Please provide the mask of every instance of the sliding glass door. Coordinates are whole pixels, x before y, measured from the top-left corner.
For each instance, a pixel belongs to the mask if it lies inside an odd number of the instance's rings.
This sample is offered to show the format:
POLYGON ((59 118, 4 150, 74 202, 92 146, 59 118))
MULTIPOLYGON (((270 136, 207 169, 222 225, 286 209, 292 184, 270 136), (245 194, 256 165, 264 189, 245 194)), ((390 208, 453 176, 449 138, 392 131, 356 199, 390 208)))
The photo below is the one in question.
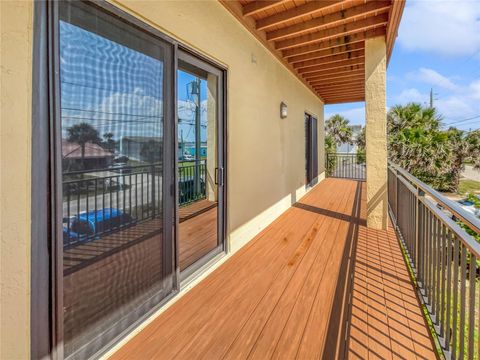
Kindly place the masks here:
POLYGON ((196 272, 207 262, 224 251, 225 187, 224 71, 184 49, 176 42, 107 3, 71 1, 48 2, 49 35, 48 40, 48 93, 43 99, 51 117, 50 155, 52 200, 50 258, 44 260, 52 270, 52 315, 48 326, 57 357, 83 359, 97 356, 159 307, 180 289, 180 282, 196 272))
POLYGON ((305 135, 306 167, 306 185, 313 185, 317 182, 318 174, 318 134, 317 119, 309 114, 305 112, 305 135))
POLYGON ((180 50, 178 54, 177 87, 177 112, 178 116, 177 129, 177 175, 178 194, 177 205, 177 220, 178 262, 182 279, 186 278, 208 261, 224 250, 223 228, 224 190, 224 138, 223 105, 223 72, 206 62, 186 52, 180 50))
POLYGON ((92 6, 79 2, 60 2, 59 7, 59 45, 58 52, 60 111, 58 137, 61 167, 62 199, 59 210, 62 214, 61 237, 59 246, 62 250, 62 298, 64 355, 83 359, 93 354, 133 323, 174 290, 174 249, 171 229, 173 213, 168 206, 171 195, 168 167, 173 164, 166 154, 172 154, 167 117, 171 89, 172 67, 172 46, 92 6))

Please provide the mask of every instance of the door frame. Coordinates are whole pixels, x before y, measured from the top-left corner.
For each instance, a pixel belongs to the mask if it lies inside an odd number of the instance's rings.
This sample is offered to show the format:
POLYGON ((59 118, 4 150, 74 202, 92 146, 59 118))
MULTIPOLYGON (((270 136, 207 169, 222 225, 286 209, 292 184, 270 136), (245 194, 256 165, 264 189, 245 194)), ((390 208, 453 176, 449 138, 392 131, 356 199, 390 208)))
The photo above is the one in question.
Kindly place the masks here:
MULTIPOLYGON (((55 136, 58 123, 59 103, 53 101, 58 93, 58 54, 52 45, 58 42, 58 7, 54 1, 39 1, 34 4, 32 71, 32 88, 39 91, 32 91, 32 155, 31 174, 32 180, 31 197, 32 201, 31 212, 31 257, 30 338, 30 351, 32 358, 63 359, 63 326, 61 319, 63 290, 61 284, 63 272, 60 266, 62 253, 58 246, 60 235, 61 214, 57 212, 57 202, 61 196, 61 174, 57 157, 61 139, 55 136)), ((165 131, 175 135, 177 122, 177 56, 180 49, 212 65, 222 72, 223 100, 219 102, 222 118, 224 147, 222 153, 224 169, 223 206, 223 220, 219 229, 223 238, 223 251, 228 253, 227 230, 227 150, 228 146, 227 109, 227 69, 224 65, 148 24, 131 14, 106 1, 98 0, 87 0, 86 3, 118 18, 128 24, 171 45, 172 49, 170 82, 174 93, 173 99, 166 99, 171 105, 170 114, 165 113, 165 118, 169 117, 175 121, 164 121, 165 131)), ((180 289, 180 273, 175 270, 172 278, 174 291, 140 316, 114 338, 104 344, 94 357, 100 357, 177 295, 180 289)), ((164 205, 165 216, 175 219, 172 203, 176 206, 178 194, 177 184, 173 183, 164 190, 168 199, 172 199, 170 206, 164 205)), ((164 144, 164 153, 170 151, 177 155, 177 136, 168 144, 164 144)), ((170 162, 164 174, 168 174, 177 170, 175 165, 170 162)), ((179 268, 173 257, 175 269, 179 268)), ((169 230, 174 231, 175 225, 169 230)))
POLYGON ((311 187, 315 185, 318 181, 318 121, 317 117, 307 112, 304 113, 305 129, 305 162, 306 178, 305 182, 307 187, 311 187))
MULTIPOLYGON (((191 265, 182 271, 180 269, 179 253, 180 241, 179 226, 180 226, 178 213, 179 207, 178 168, 178 113, 175 114, 175 133, 174 137, 175 145, 174 159, 175 167, 175 230, 176 258, 176 270, 179 281, 179 287, 183 287, 200 274, 204 270, 206 265, 213 261, 216 257, 227 252, 226 243, 226 196, 227 192, 226 173, 227 146, 226 125, 226 69, 210 62, 209 60, 185 47, 181 44, 177 50, 176 60, 181 60, 216 76, 217 76, 217 95, 216 110, 217 114, 216 121, 216 125, 217 165, 219 182, 217 190, 218 197, 217 204, 217 237, 218 245, 208 253, 191 265)), ((177 111, 178 101, 178 97, 175 95, 175 111, 177 111)), ((177 77, 179 69, 178 63, 175 71, 177 77)))

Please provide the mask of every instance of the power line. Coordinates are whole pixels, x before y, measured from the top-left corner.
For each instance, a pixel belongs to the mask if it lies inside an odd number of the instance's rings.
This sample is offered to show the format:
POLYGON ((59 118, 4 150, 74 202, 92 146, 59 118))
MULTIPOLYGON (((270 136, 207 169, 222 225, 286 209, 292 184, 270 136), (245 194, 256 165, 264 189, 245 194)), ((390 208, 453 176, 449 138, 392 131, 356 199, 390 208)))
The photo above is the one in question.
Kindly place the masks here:
POLYGON ((462 119, 445 124, 445 126, 448 126, 456 124, 457 125, 461 123, 467 122, 480 118, 480 114, 474 116, 473 117, 462 119))

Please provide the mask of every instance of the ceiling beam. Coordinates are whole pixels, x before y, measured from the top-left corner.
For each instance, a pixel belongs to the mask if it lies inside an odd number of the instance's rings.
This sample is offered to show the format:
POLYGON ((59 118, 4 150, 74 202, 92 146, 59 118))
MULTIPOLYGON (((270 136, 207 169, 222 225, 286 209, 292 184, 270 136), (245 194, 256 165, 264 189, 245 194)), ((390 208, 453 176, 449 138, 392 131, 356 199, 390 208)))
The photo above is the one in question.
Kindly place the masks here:
POLYGON ((259 1, 254 1, 243 6, 243 15, 246 16, 251 16, 257 13, 262 11, 267 10, 280 4, 286 1, 287 0, 263 0, 259 1))
POLYGON ((316 76, 305 77, 305 79, 311 83, 312 82, 323 81, 341 81, 345 79, 357 77, 364 77, 364 71, 362 70, 357 70, 353 71, 349 70, 348 71, 342 72, 335 74, 331 74, 316 76))
POLYGON ((338 73, 342 73, 343 74, 348 71, 352 71, 352 72, 360 70, 364 71, 364 64, 359 64, 355 65, 350 65, 344 66, 340 68, 323 70, 317 71, 311 74, 305 75, 304 73, 303 77, 310 80, 321 76, 332 76, 338 73))
POLYGON ((278 50, 285 50, 287 49, 324 41, 330 39, 341 37, 355 33, 365 31, 371 28, 381 26, 387 24, 388 20, 388 14, 381 14, 379 15, 350 23, 304 35, 275 42, 275 48, 278 50))
POLYGON ((281 24, 285 22, 305 16, 314 14, 333 6, 334 6, 342 2, 342 0, 325 0, 321 1, 313 1, 285 11, 256 21, 256 30, 264 30, 273 26, 281 24))
POLYGON ((364 56, 360 56, 356 58, 340 61, 329 64, 319 65, 313 66, 308 68, 298 69, 297 72, 301 74, 314 73, 321 71, 330 70, 347 66, 364 65, 364 56))
POLYGON ((352 83, 348 83, 337 85, 325 85, 327 86, 319 85, 313 87, 313 88, 318 91, 326 92, 347 91, 359 90, 360 91, 365 91, 365 86, 363 83, 359 82, 350 82, 352 83))
POLYGON ((355 58, 364 57, 365 53, 363 49, 354 51, 342 54, 329 56, 323 58, 310 60, 298 63, 293 64, 293 67, 296 69, 306 68, 318 65, 329 63, 337 62, 343 60, 353 59, 355 58))
POLYGON ((288 58, 289 62, 293 64, 296 63, 310 60, 317 59, 333 55, 336 55, 358 50, 362 50, 365 46, 363 41, 361 42, 357 42, 352 44, 348 44, 340 46, 314 52, 302 55, 295 56, 288 58))
POLYGON ((308 82, 314 87, 317 86, 341 85, 340 84, 356 82, 360 81, 364 82, 364 76, 357 76, 355 77, 349 77, 342 79, 335 79, 327 81, 321 80, 316 80, 308 82))
POLYGON ((289 37, 299 35, 312 30, 320 30, 344 24, 348 22, 357 20, 365 16, 377 15, 383 12, 387 12, 390 8, 391 4, 389 0, 371 1, 365 4, 340 11, 310 20, 296 24, 280 29, 267 32, 266 36, 268 41, 278 40, 289 37))
POLYGON ((323 102, 326 104, 335 104, 344 103, 357 102, 361 102, 365 101, 365 97, 360 97, 356 98, 352 98, 338 99, 333 99, 328 101, 326 100, 323 102))
POLYGON ((321 89, 316 89, 316 91, 322 95, 322 97, 326 99, 334 97, 349 96, 349 95, 354 94, 362 95, 365 93, 364 89, 357 89, 345 90, 341 89, 332 91, 324 91, 321 89))
POLYGON ((305 45, 300 47, 287 49, 282 51, 282 55, 287 58, 294 56, 306 54, 325 49, 327 49, 352 43, 365 40, 369 38, 385 35, 386 31, 385 27, 381 27, 379 28, 373 29, 362 32, 336 38, 314 44, 305 45))

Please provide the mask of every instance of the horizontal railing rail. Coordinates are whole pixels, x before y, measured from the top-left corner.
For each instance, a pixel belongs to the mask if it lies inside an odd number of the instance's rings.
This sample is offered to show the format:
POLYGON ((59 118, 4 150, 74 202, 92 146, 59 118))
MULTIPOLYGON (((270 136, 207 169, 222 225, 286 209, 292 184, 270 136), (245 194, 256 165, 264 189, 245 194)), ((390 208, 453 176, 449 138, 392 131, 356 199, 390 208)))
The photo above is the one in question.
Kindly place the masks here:
POLYGON ((328 177, 341 178, 353 179, 358 180, 366 180, 366 172, 365 155, 362 153, 326 153, 326 174, 328 177))
POLYGON ((460 207, 456 202, 448 199, 403 169, 389 161, 388 166, 388 194, 390 214, 405 251, 422 300, 427 308, 440 341, 440 345, 446 357, 452 359, 478 359, 480 355, 480 310, 479 285, 480 245, 477 240, 466 232, 464 226, 476 233, 480 233, 480 220, 460 207))
MULTIPOLYGON (((63 242, 65 247, 73 246, 129 227, 135 224, 157 217, 162 211, 162 190, 163 174, 161 162, 143 165, 127 166, 115 166, 107 168, 79 171, 72 171, 63 173, 63 242)), ((179 161, 178 170, 179 206, 184 206, 198 200, 206 198, 206 160, 196 161, 179 161)))

